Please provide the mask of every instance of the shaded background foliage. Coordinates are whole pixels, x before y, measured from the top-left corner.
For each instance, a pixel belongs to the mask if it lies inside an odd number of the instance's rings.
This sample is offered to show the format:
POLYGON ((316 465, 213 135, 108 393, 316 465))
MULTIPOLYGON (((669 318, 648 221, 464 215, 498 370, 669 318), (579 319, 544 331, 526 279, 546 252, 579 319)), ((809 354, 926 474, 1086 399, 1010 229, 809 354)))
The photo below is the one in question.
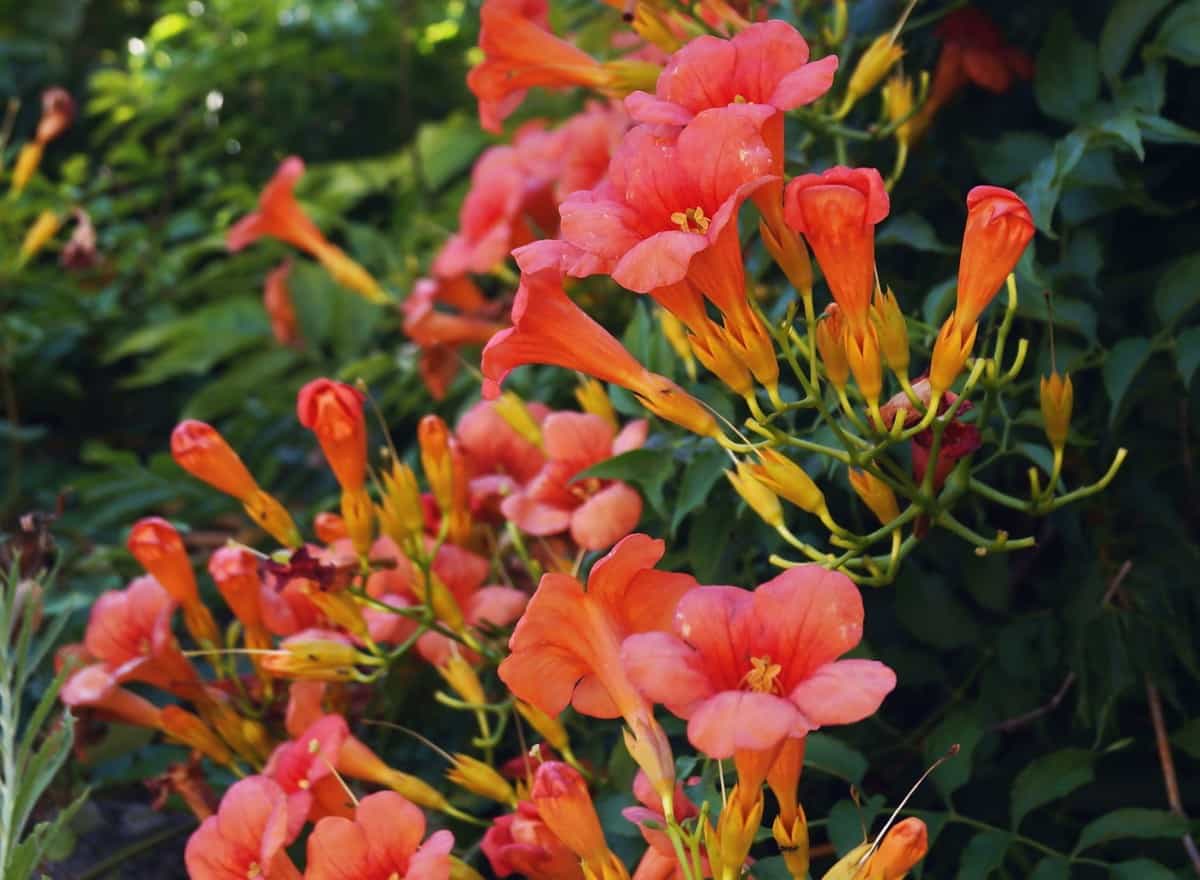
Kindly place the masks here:
MULTIPOLYGON (((983 4, 1013 42, 1037 57, 1035 79, 999 97, 972 88, 940 114, 893 194, 892 218, 879 229, 879 265, 906 310, 934 328, 950 307, 965 190, 982 181, 1015 188, 1028 200, 1041 233, 1018 271, 1023 296, 1016 331, 1034 344, 1029 381, 1051 369, 1046 291, 1052 292, 1058 369, 1070 368, 1076 385, 1075 440, 1065 471, 1075 483, 1097 478, 1119 446, 1131 456, 1109 493, 1035 523, 1013 514, 993 524, 1039 537, 1036 550, 979 559, 959 541, 932 533, 893 587, 866 595, 869 648, 898 671, 901 685, 878 717, 845 731, 814 736, 804 797, 840 851, 858 842, 860 820, 897 801, 923 767, 956 741, 963 750, 914 801, 935 834, 926 877, 1184 877, 1183 820, 1168 813, 1149 705, 1160 697, 1181 779, 1196 778, 1200 753, 1197 451, 1200 350, 1200 227, 1193 167, 1200 142, 1200 6, 1194 0, 1076 3, 983 4), (847 796, 847 780, 869 795, 860 812, 847 796)), ((13 251, 38 210, 82 205, 93 215, 104 263, 83 275, 66 274, 50 258, 13 273, 11 252, 0 254, 0 368, 11 400, 0 423, 5 491, 1 526, 68 493, 59 532, 68 567, 48 610, 75 614, 134 569, 118 542, 131 519, 159 510, 204 530, 229 528, 231 506, 186 479, 165 453, 170 428, 185 415, 215 421, 264 482, 294 504, 317 510, 335 493, 305 466, 313 453, 292 417, 296 388, 316 374, 366 378, 401 443, 430 405, 394 315, 351 299, 310 266, 298 262, 292 284, 305 344, 296 350, 276 346, 260 304, 262 278, 285 254, 273 245, 228 257, 222 238, 285 154, 298 153, 311 163, 300 193, 317 221, 397 294, 404 294, 452 226, 474 157, 485 146, 464 81, 476 35, 477 7, 466 2, 226 0, 0 3, 0 92, 21 97, 17 141, 34 128, 40 89, 62 83, 78 98, 81 113, 21 202, 0 212, 1 245, 13 251)), ((778 539, 727 493, 719 454, 690 441, 653 445, 614 465, 649 498, 644 530, 673 538, 668 564, 694 571, 702 582, 759 583, 778 539)), ((683 378, 642 302, 611 296, 599 308, 643 363, 683 378)), ((1029 466, 1049 460, 1035 410, 1007 413, 993 427, 1018 437, 1017 452, 991 464, 992 480, 1021 495, 1029 466)), ((115 745, 90 776, 101 786, 137 780, 166 758, 115 745)), ((564 403, 572 382, 561 371, 537 370, 517 378, 520 390, 564 403)), ((851 3, 851 32, 872 35, 895 19, 896 3, 851 3)), ((906 69, 933 69, 939 44, 927 26, 906 35, 906 69)), ((521 114, 526 119, 572 106, 572 97, 539 95, 521 114)), ((465 372, 438 411, 453 417, 475 389, 465 372)), ((565 15, 574 24, 603 26, 601 7, 575 2, 565 15)), ((856 163, 891 167, 890 144, 854 154, 856 163)), ((376 710, 391 718, 406 691, 399 685, 376 710)), ((1183 786, 1183 807, 1200 811, 1194 787, 1183 786)), ((752 270, 766 272, 766 254, 750 252, 752 270)), ((842 496, 838 517, 859 516, 842 496)), ((916 19, 941 7, 921 2, 916 19)))

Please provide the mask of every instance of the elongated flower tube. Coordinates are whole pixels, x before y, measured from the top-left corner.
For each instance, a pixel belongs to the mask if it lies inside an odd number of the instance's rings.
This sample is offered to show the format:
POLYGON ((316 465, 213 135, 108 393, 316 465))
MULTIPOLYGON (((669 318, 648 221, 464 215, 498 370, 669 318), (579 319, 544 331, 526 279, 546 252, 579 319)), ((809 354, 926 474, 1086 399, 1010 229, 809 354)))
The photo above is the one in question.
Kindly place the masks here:
POLYGON ((509 642, 511 654, 500 664, 499 675, 515 696, 554 716, 571 704, 578 712, 600 718, 624 717, 633 733, 625 739, 633 754, 664 799, 673 796, 674 774, 668 743, 649 706, 624 671, 620 661, 621 642, 627 635, 668 627, 678 598, 696 583, 689 575, 659 571, 653 568, 665 552, 664 542, 637 533, 624 538, 592 568, 587 589, 571 576, 555 573, 545 574, 509 642))
MULTIPOLYGON (((210 557, 208 567, 209 572, 226 602, 244 628, 245 646, 253 652, 272 648, 271 634, 264 624, 262 609, 262 581, 259 575, 256 556, 244 548, 228 546, 216 549, 210 557)), ((265 674, 260 654, 251 654, 250 659, 260 674, 265 674)))
POLYGON ((1019 260, 1035 231, 1032 216, 1023 201, 1013 191, 993 186, 978 186, 969 191, 967 200, 968 214, 960 257, 955 310, 943 325, 935 342, 931 360, 930 381, 935 394, 947 390, 962 370, 973 349, 979 316, 995 296, 1019 260))
POLYGON ((283 545, 293 547, 301 543, 300 535, 290 514, 276 498, 260 488, 236 452, 212 425, 190 419, 179 423, 173 431, 171 438, 171 451, 176 463, 190 474, 220 491, 241 501, 246 512, 259 526, 283 545))
POLYGON ((1032 217, 1025 203, 1011 190, 987 185, 974 187, 967 195, 968 216, 963 238, 958 274, 955 318, 960 327, 972 325, 1002 287, 1007 276, 1012 272, 1035 231, 1032 217))
POLYGON ((354 261, 340 248, 329 242, 296 201, 293 190, 305 170, 303 159, 291 155, 283 161, 260 196, 258 210, 244 217, 228 230, 226 238, 228 250, 236 252, 263 237, 271 237, 292 245, 308 253, 317 259, 336 282, 376 303, 391 302, 388 296, 364 268, 354 261))
POLYGON ((161 726, 161 710, 147 700, 119 686, 117 678, 101 664, 95 664, 76 671, 68 678, 60 693, 60 699, 67 706, 78 709, 90 709, 123 723, 155 729, 161 726))
POLYGON ((563 289, 561 275, 551 269, 535 273, 524 273, 513 306, 513 327, 498 333, 486 346, 483 353, 484 396, 493 399, 499 395, 500 384, 512 369, 525 364, 549 364, 575 370, 631 390, 652 413, 703 436, 720 436, 720 429, 711 413, 669 379, 646 370, 612 335, 570 300, 563 289))
POLYGON ((263 303, 270 322, 273 336, 280 345, 289 346, 297 345, 301 341, 299 325, 288 283, 292 265, 290 260, 286 260, 268 274, 264 287, 263 303))
POLYGON ((194 639, 202 645, 216 646, 220 644, 220 634, 209 610, 200 599, 194 573, 181 537, 170 523, 159 517, 149 517, 138 521, 131 530, 127 543, 130 553, 167 591, 182 608, 186 627, 194 639))
POLYGON ((618 880, 629 877, 619 859, 608 849, 596 810, 585 782, 579 772, 565 763, 550 761, 541 764, 535 774, 531 797, 542 819, 550 829, 582 862, 585 877, 607 880, 618 880))
POLYGON ((367 435, 363 409, 364 394, 350 385, 323 378, 308 383, 300 390, 297 400, 297 412, 300 423, 315 433, 328 463, 344 492, 354 492, 363 488, 366 475, 367 435))
POLYGON ((872 168, 849 168, 838 166, 822 173, 798 176, 788 184, 785 196, 785 216, 789 225, 805 236, 824 274, 834 300, 838 303, 849 333, 860 338, 869 327, 869 310, 875 286, 874 228, 889 213, 889 199, 879 172, 872 168))

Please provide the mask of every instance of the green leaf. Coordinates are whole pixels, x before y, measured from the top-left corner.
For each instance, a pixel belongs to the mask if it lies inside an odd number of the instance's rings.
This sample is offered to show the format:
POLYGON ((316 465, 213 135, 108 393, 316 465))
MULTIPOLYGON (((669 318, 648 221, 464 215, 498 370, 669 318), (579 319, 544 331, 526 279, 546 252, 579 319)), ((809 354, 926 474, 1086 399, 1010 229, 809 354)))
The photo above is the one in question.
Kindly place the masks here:
POLYGON ((1062 858, 1049 857, 1040 861, 1034 870, 1029 876, 1028 880, 1070 880, 1070 863, 1062 858))
POLYGON ((1175 340, 1174 349, 1177 367, 1185 387, 1190 387, 1191 381, 1200 365, 1200 326, 1189 328, 1181 333, 1175 340))
POLYGON ((1123 400, 1137 374, 1149 359, 1152 349, 1150 340, 1143 337, 1133 337, 1120 340, 1108 353, 1103 366, 1103 375, 1105 387, 1111 402, 1109 425, 1116 423, 1123 400))
POLYGON ((1154 302, 1157 315, 1165 326, 1172 326, 1192 308, 1200 302, 1200 253, 1192 253, 1169 264, 1159 280, 1154 293, 1154 302))
POLYGON ((980 833, 968 843, 963 852, 956 880, 984 880, 1000 867, 1011 842, 1011 835, 1005 832, 994 830, 980 833))
POLYGON ((860 752, 828 734, 817 732, 808 735, 804 762, 806 766, 841 778, 856 785, 860 783, 868 767, 868 761, 860 752))
POLYGON ((1176 873, 1155 862, 1148 859, 1137 859, 1112 865, 1110 877, 1114 880, 1176 880, 1176 873))
POLYGON ((1140 161, 1145 159, 1145 153, 1137 117, 1131 113, 1123 113, 1104 120, 1097 127, 1098 131, 1111 135, 1119 139, 1135 153, 1140 161))
POLYGON ((667 480, 674 474, 675 464, 671 451, 664 449, 641 448, 629 451, 597 464, 575 475, 572 482, 593 478, 621 480, 640 486, 654 509, 665 516, 663 490, 667 480))
POLYGON ((1089 823, 1082 831, 1074 852, 1079 853, 1106 841, 1124 838, 1151 839, 1181 837, 1189 830, 1187 820, 1168 811, 1133 807, 1115 810, 1089 823))
POLYGON ((1177 6, 1163 21, 1159 29, 1155 45, 1148 50, 1156 54, 1161 54, 1192 66, 1200 65, 1200 0, 1190 0, 1177 6))
POLYGON ((673 534, 687 515, 704 503, 708 499, 729 461, 723 450, 717 449, 708 449, 693 456, 683 472, 678 496, 675 501, 670 528, 673 534))
POLYGON ((1090 751, 1079 749, 1065 749, 1039 758, 1028 765, 1019 773, 1013 783, 1011 810, 1013 830, 1018 829, 1022 821, 1028 813, 1037 808, 1065 796, 1076 789, 1093 781, 1094 777, 1093 765, 1095 756, 1090 751))
POLYGON ((921 216, 913 212, 908 212, 888 220, 879 230, 876 237, 877 245, 895 244, 921 251, 941 253, 954 253, 957 249, 940 241, 932 225, 921 216))
POLYGON ((1200 760, 1200 718, 1194 718, 1186 723, 1171 736, 1171 742, 1193 758, 1200 760))
POLYGON ((1129 61, 1139 40, 1154 18, 1173 1, 1171 0, 1118 0, 1108 16, 1102 29, 1099 41, 1100 68, 1107 80, 1116 82, 1129 61))
POLYGON ((1072 123, 1080 121, 1087 110, 1098 98, 1100 86, 1100 74, 1096 47, 1080 35, 1068 13, 1060 11, 1051 21, 1045 42, 1038 56, 1034 81, 1034 92, 1038 105, 1045 114, 1061 121, 1072 123))
POLYGON ((1139 115, 1138 119, 1145 140, 1155 143, 1200 145, 1200 131, 1187 128, 1171 120, 1155 115, 1143 113, 1139 115))
POLYGON ((903 572, 897 583, 897 615, 904 626, 923 643, 942 650, 950 650, 976 642, 979 636, 978 625, 970 610, 941 577, 934 575, 903 572))
POLYGON ((946 753, 956 743, 959 747, 958 753, 934 772, 931 782, 945 795, 949 795, 967 783, 971 774, 975 749, 983 736, 984 729, 975 713, 964 707, 960 707, 951 710, 926 739, 924 745, 924 759, 927 764, 931 764, 946 753))

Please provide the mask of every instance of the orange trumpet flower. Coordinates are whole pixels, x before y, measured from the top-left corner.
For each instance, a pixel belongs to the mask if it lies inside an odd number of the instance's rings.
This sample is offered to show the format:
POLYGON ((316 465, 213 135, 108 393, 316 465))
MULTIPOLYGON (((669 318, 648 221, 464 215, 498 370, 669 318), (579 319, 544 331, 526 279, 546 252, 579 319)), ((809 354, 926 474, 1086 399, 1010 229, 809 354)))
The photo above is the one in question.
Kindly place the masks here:
POLYGON ((363 488, 366 475, 367 435, 363 410, 364 394, 350 385, 322 378, 311 381, 300 390, 297 400, 297 412, 300 423, 315 433, 328 463, 344 492, 355 492, 363 488))
POLYGON ((166 590, 183 609, 185 626, 198 643, 212 645, 220 644, 220 635, 210 612, 200 599, 194 573, 181 537, 170 523, 159 517, 149 517, 138 521, 131 530, 127 543, 128 549, 135 558, 166 590))

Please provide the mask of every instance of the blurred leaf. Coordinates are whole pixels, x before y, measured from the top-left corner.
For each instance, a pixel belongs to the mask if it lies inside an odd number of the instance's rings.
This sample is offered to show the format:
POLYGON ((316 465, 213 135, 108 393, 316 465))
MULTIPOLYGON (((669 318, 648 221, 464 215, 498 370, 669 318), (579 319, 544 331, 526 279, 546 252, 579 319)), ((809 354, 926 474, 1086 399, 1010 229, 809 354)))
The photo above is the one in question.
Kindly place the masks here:
POLYGON ((1111 879, 1116 880, 1176 880, 1177 874, 1163 866, 1148 859, 1137 859, 1111 865, 1111 879))
POLYGON ((952 794, 968 782, 972 774, 975 749, 985 732, 976 714, 966 707, 951 709, 947 715, 930 733, 925 741, 923 750, 925 763, 930 764, 947 753, 951 746, 958 744, 959 752, 934 772, 932 779, 935 786, 945 795, 952 794))
POLYGON ((896 585, 897 603, 897 615, 906 628, 922 642, 942 650, 948 650, 975 642, 978 637, 978 625, 970 611, 939 576, 926 574, 919 575, 901 576, 896 585))
POLYGON ((1200 365, 1200 327, 1191 327, 1179 334, 1175 341, 1174 348, 1177 367, 1185 388, 1190 387, 1191 381, 1200 365))
POLYGON ((1034 870, 1029 876, 1028 880, 1070 880, 1070 863, 1064 859, 1049 857, 1040 861, 1034 870))
POLYGON ((908 212, 886 221, 880 228, 876 236, 876 245, 892 244, 905 246, 916 250, 940 253, 955 253, 957 248, 943 243, 938 239, 935 231, 928 221, 916 213, 908 212))
POLYGON ((1200 718, 1194 718, 1186 723, 1171 736, 1171 742, 1193 758, 1200 760, 1200 718))
POLYGON ((984 880, 999 868, 1011 843, 1011 835, 1000 831, 986 831, 977 835, 970 840, 963 852, 956 880, 984 880))
POLYGON ((1166 17, 1160 26, 1155 44, 1152 50, 1189 65, 1200 65, 1200 0, 1185 0, 1166 17))
POLYGON ((1098 844, 1115 839, 1128 838, 1147 839, 1181 837, 1190 829, 1187 820, 1168 811, 1131 807, 1113 811, 1089 823, 1083 830, 1076 845, 1075 853, 1080 853, 1098 844))
POLYGON ((1200 302, 1200 253, 1195 253, 1181 258, 1168 266, 1159 280, 1154 292, 1154 302, 1157 315, 1164 325, 1172 326, 1194 306, 1200 302))
POLYGON ((1137 374, 1146 363, 1152 351, 1150 340, 1143 337, 1133 337, 1119 340, 1109 352, 1103 366, 1103 372, 1105 387, 1111 402, 1109 425, 1116 423, 1125 396, 1137 374))
POLYGON ((1119 0, 1114 5, 1105 22, 1100 35, 1099 46, 1100 66, 1105 78, 1115 83, 1128 63, 1138 42, 1155 17, 1170 4, 1173 0, 1119 0))
POLYGON ((674 503, 674 510, 671 520, 670 529, 673 534, 687 516, 710 497, 714 486, 721 477, 729 461, 723 450, 717 449, 707 449, 694 455, 684 470, 680 483, 679 494, 674 503))
POLYGON ((836 776, 854 784, 860 784, 868 766, 868 760, 858 751, 830 735, 818 732, 810 734, 806 737, 805 766, 836 776))
POLYGON ((1011 794, 1011 818, 1013 830, 1019 829, 1021 822, 1030 811, 1065 796, 1076 789, 1093 781, 1095 755, 1090 751, 1078 749, 1064 749, 1034 760, 1019 773, 1013 783, 1011 794))
POLYGON ((1047 115, 1065 122, 1078 122, 1099 94, 1100 76, 1096 47, 1078 33, 1069 13, 1063 10, 1053 17, 1042 49, 1038 55, 1034 80, 1034 94, 1039 106, 1047 115))

